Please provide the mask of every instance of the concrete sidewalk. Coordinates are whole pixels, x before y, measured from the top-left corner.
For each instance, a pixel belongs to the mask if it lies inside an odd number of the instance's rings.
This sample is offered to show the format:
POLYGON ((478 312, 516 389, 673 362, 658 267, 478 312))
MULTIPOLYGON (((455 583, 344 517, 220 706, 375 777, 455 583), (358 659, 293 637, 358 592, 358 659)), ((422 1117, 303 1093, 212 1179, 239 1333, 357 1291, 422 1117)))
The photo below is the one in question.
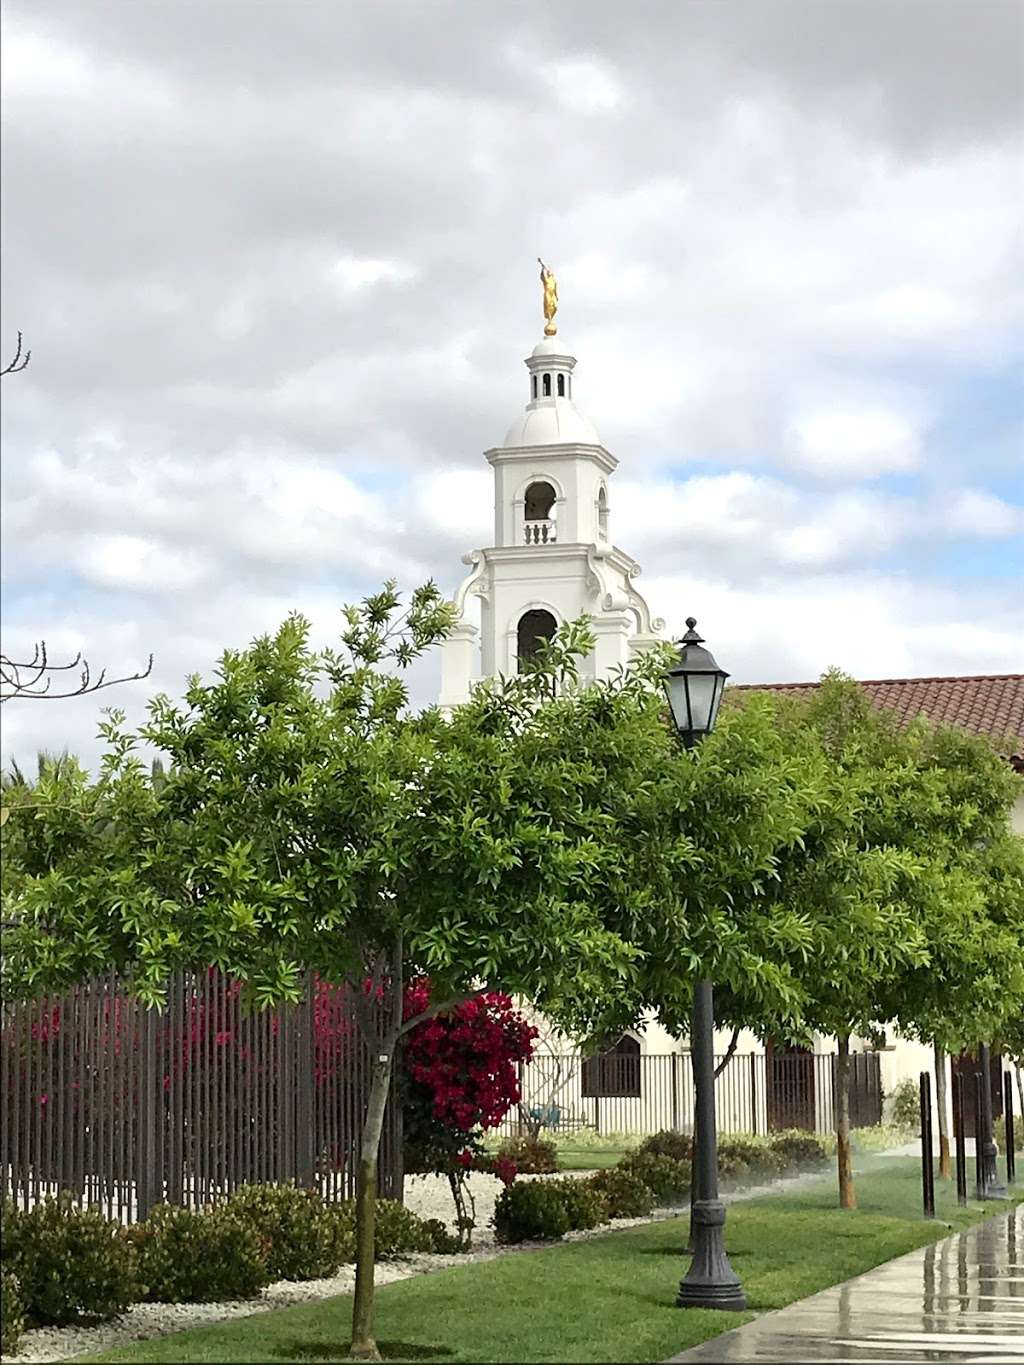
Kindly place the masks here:
POLYGON ((717 1362, 721 1365, 762 1362, 872 1362, 876 1365, 901 1365, 905 1362, 969 1362, 973 1365, 1001 1365, 1024 1360, 1024 1205, 928 1247, 915 1251, 850 1280, 778 1310, 671 1358, 675 1362, 717 1362))

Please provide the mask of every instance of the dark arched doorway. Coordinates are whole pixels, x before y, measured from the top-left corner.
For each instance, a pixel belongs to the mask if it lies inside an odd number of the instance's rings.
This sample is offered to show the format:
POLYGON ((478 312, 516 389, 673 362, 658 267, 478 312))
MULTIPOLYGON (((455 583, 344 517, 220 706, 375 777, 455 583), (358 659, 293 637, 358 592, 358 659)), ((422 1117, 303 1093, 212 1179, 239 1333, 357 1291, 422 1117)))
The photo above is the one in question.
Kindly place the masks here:
POLYGON ((554 617, 549 611, 542 609, 531 609, 523 614, 519 621, 517 631, 517 657, 520 668, 527 661, 535 656, 541 643, 552 639, 557 628, 557 623, 554 617))

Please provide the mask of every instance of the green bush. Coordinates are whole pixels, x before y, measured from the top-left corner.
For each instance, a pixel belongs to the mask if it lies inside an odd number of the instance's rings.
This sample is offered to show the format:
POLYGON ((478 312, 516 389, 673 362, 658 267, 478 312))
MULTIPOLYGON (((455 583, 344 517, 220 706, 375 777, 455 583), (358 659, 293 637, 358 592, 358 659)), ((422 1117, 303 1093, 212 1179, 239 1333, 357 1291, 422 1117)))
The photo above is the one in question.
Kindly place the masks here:
POLYGON ((693 1135, 669 1130, 663 1130, 644 1139, 638 1149, 638 1153, 657 1156, 664 1156, 679 1161, 693 1162, 693 1135))
MULTIPOLYGON (((422 1220, 398 1201, 377 1199, 375 1214, 375 1259, 388 1259, 412 1253, 428 1252, 450 1254, 456 1241, 443 1222, 437 1219, 422 1220)), ((351 1263, 355 1258, 355 1201, 349 1200, 329 1207, 344 1253, 341 1260, 351 1263)))
POLYGON ((590 1177, 587 1183, 606 1201, 608 1214, 611 1219, 641 1217, 648 1215, 655 1205, 655 1194, 643 1180, 621 1165, 598 1172, 590 1177))
MULTIPOLYGON (((851 1129, 850 1137, 852 1150, 856 1153, 877 1152, 905 1144, 915 1136, 915 1131, 888 1124, 879 1124, 851 1129)), ((834 1137, 829 1140, 830 1154, 834 1154, 834 1137)))
POLYGON ((430 1250, 438 1254, 457 1254, 463 1249, 458 1237, 450 1231, 448 1227, 441 1219, 422 1219, 422 1226, 429 1238, 431 1243, 430 1250))
POLYGON ((891 1097, 889 1120, 896 1127, 918 1131, 920 1127, 920 1096, 918 1084, 912 1078, 904 1078, 895 1088, 891 1097))
POLYGON ((618 1169, 626 1171, 641 1180, 652 1192, 658 1204, 667 1206, 685 1202, 688 1198, 692 1179, 692 1166, 688 1160, 678 1160, 669 1156, 646 1152, 636 1152, 628 1155, 618 1163, 618 1169))
POLYGON ((33 1326, 63 1326, 78 1322, 101 1322, 118 1316, 136 1299, 138 1290, 134 1257, 119 1225, 105 1219, 98 1210, 78 1207, 70 1195, 46 1199, 27 1212, 6 1203, 3 1220, 2 1255, 7 1270, 16 1276, 26 1321, 33 1326))
POLYGON ((267 1270, 270 1280, 304 1281, 332 1276, 351 1249, 338 1220, 332 1216, 318 1192, 289 1185, 248 1185, 240 1188, 227 1200, 224 1207, 233 1210, 243 1223, 250 1225, 267 1249, 267 1270))
MULTIPOLYGON (((719 1142, 720 1157, 723 1153, 728 1161, 743 1163, 750 1178, 756 1181, 767 1181, 785 1174, 789 1166, 789 1160, 783 1153, 758 1136, 742 1134, 736 1135, 730 1134, 719 1142)), ((742 1178, 743 1172, 736 1171, 737 1178, 742 1178)))
POLYGON ((569 1230, 574 1231, 590 1229, 607 1222, 609 1218, 607 1204, 603 1196, 585 1180, 569 1177, 553 1182, 544 1182, 546 1187, 558 1189, 569 1223, 569 1230))
POLYGON ((13 1271, 5 1268, 0 1271, 0 1353, 7 1356, 16 1354, 19 1341, 25 1326, 23 1306, 18 1279, 13 1271))
POLYGON ((155 1302, 205 1302, 255 1298, 271 1280, 268 1265, 269 1239, 256 1230, 250 1217, 227 1203, 200 1212, 171 1205, 157 1205, 144 1222, 129 1228, 125 1234, 135 1248, 138 1259, 138 1274, 145 1300, 155 1302))
POLYGON ((508 1244, 531 1240, 559 1240, 571 1227, 570 1217, 566 1207, 565 1193, 559 1187, 563 1182, 517 1181, 503 1189, 496 1202, 493 1221, 498 1242, 508 1244))
MULTIPOLYGON (((440 1220, 423 1221, 398 1201, 379 1199, 376 1204, 375 1227, 376 1258, 383 1259, 418 1252, 434 1252, 438 1250, 436 1242, 436 1226, 440 1220)), ((442 1231, 448 1234, 442 1223, 442 1231)))
POLYGON ((787 1163, 786 1170, 793 1171, 819 1168, 829 1163, 829 1146, 825 1139, 807 1131, 798 1129, 781 1130, 771 1134, 768 1140, 769 1146, 783 1157, 787 1163))
POLYGON ((717 1163, 719 1184, 723 1187, 733 1187, 755 1183, 753 1179, 750 1166, 740 1153, 719 1147, 717 1154, 717 1163))
POLYGON ((546 1138, 525 1136, 510 1137, 503 1141, 498 1149, 498 1156, 513 1161, 519 1174, 549 1174, 557 1171, 557 1150, 554 1142, 546 1138))

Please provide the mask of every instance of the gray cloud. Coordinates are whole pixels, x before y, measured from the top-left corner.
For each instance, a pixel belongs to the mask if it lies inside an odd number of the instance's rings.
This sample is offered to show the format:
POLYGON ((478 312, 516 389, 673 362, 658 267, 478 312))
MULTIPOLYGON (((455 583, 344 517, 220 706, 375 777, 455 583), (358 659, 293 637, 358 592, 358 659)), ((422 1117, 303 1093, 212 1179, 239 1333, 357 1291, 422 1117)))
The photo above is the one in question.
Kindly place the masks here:
MULTIPOLYGON (((9 3, 5 31, 3 345, 22 327, 35 353, 26 373, 4 381, 5 588, 9 631, 90 643, 91 654, 129 663, 156 648, 163 687, 292 606, 337 604, 393 571, 408 582, 431 573, 451 587, 488 514, 481 449, 497 443, 526 396, 521 359, 540 330, 534 258, 540 250, 560 271, 563 331, 580 357, 577 392, 622 465, 615 535, 659 582, 700 579, 703 553, 718 555, 721 611, 748 609, 750 584, 816 619, 819 599, 797 585, 890 570, 894 554, 936 622, 950 623, 973 593, 928 582, 927 547, 1011 542, 1006 483, 1018 466, 1010 401, 996 379, 1018 336, 1022 297, 1019 223, 1020 9, 1016 3, 768 0, 746 5, 649 3, 630 15, 607 3, 473 5, 454 3, 50 4, 9 3), (742 476, 756 515, 725 499, 705 535, 692 524, 685 544, 653 513, 688 494, 689 466, 742 476), (989 420, 967 459, 949 413, 951 381, 977 385, 989 420), (947 500, 968 484, 975 500, 953 517, 947 500), (894 475, 913 480, 896 491, 864 485, 894 475), (998 476, 1000 505, 984 502, 986 476, 998 476)), ((1005 659, 998 582, 980 658, 1005 659)), ((80 743, 84 701, 46 719, 80 743)), ((29 743, 42 721, 12 720, 8 746, 29 743)), ((921 667, 936 655, 925 627, 913 627, 921 667)))

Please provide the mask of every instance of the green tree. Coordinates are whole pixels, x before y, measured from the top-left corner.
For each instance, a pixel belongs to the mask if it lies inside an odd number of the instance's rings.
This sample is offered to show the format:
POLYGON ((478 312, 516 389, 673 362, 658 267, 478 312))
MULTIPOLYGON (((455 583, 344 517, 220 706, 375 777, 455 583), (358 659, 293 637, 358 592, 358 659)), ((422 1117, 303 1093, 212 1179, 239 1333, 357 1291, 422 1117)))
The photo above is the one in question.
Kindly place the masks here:
POLYGON ((635 953, 626 940, 603 924, 594 887, 616 873, 617 842, 596 791, 578 779, 571 758, 544 773, 526 770, 528 718, 557 682, 571 684, 579 656, 593 646, 584 625, 567 629, 530 675, 487 689, 449 725, 436 710, 412 716, 396 672, 447 630, 452 613, 431 585, 417 591, 404 618, 392 584, 348 613, 342 651, 311 651, 306 623, 296 616, 245 651, 226 653, 212 685, 191 678, 182 706, 158 696, 139 735, 129 734, 116 712, 103 727, 108 746, 98 781, 90 783, 78 767, 35 789, 31 820, 9 820, 5 841, 18 854, 7 878, 12 929, 5 939, 4 976, 9 991, 57 988, 113 965, 129 975, 141 999, 159 1006, 166 977, 176 968, 213 966, 246 982, 256 1008, 297 998, 304 970, 350 986, 360 1004, 362 1033, 375 1061, 359 1162, 357 1279, 352 1353, 372 1357, 373 1219, 376 1161, 395 1048, 401 1035, 433 1013, 494 984, 527 996, 555 1015, 564 999, 567 1017, 582 1018, 629 973, 635 953), (402 989, 410 969, 430 973, 434 1001, 424 1013, 402 1020, 402 989), (135 753, 142 740, 166 755, 169 771, 154 784, 135 753), (558 811, 558 791, 573 819, 558 811))
POLYGON ((877 711, 856 682, 831 673, 808 699, 776 702, 777 725, 800 747, 813 738, 826 762, 827 794, 798 847, 780 863, 776 892, 782 905, 801 906, 814 920, 815 953, 806 966, 802 1029, 794 1033, 751 1006, 743 993, 727 1005, 739 1019, 779 1036, 804 1042, 812 1031, 837 1036, 836 1103, 837 1157, 841 1205, 855 1207, 849 1140, 849 1043, 851 1035, 868 1036, 886 1022, 947 1047, 996 1036, 1002 1022, 1021 1009, 1022 964, 1020 840, 1007 831, 1007 818, 1019 782, 986 741, 919 722, 904 728, 892 713, 877 711))
POLYGON ((985 739, 954 728, 917 724, 906 736, 920 777, 899 812, 905 838, 913 842, 931 870, 931 893, 922 903, 923 928, 928 945, 928 960, 893 983, 888 999, 892 1018, 904 1033, 933 1043, 941 1174, 951 1175, 950 1147, 946 1107, 947 1053, 1006 1038, 1024 1012, 1024 840, 1009 829, 1009 813, 1022 784, 1002 755, 985 739))

